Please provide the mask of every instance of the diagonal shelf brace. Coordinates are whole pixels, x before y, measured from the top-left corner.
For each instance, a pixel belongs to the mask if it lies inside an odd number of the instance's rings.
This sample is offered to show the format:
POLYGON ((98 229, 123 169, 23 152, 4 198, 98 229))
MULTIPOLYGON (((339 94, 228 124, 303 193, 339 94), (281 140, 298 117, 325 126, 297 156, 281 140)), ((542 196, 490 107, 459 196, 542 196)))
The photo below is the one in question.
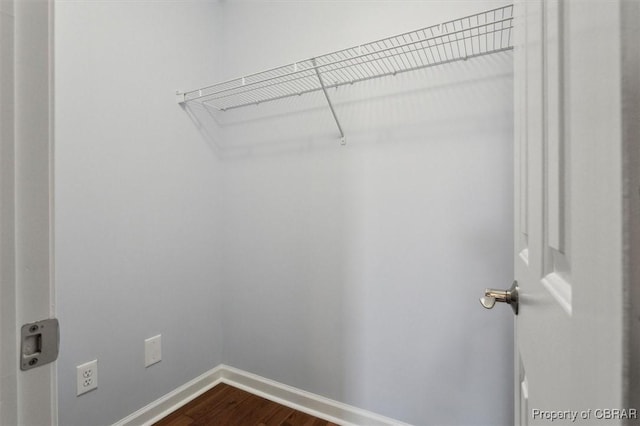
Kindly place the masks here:
POLYGON ((344 133, 333 106, 329 96, 326 89, 324 82, 318 68, 315 58, 312 58, 312 63, 320 84, 323 92, 327 101, 329 107, 337 126, 341 137, 341 144, 344 145, 346 144, 346 141, 344 133))

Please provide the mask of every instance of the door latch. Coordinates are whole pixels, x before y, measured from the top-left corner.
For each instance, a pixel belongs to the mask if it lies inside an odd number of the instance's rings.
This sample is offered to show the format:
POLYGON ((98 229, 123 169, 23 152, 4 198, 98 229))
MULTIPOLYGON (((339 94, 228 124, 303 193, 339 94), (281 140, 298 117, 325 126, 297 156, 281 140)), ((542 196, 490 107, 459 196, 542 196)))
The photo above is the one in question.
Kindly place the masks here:
POLYGON ((23 371, 47 364, 56 360, 59 352, 59 323, 57 319, 53 318, 26 324, 21 327, 21 346, 20 367, 23 371))
POLYGON ((488 309, 492 309, 497 301, 509 304, 512 308, 515 315, 517 315, 519 306, 518 289, 517 281, 514 281, 511 287, 507 290, 499 290, 486 288, 484 297, 479 298, 482 306, 488 309))

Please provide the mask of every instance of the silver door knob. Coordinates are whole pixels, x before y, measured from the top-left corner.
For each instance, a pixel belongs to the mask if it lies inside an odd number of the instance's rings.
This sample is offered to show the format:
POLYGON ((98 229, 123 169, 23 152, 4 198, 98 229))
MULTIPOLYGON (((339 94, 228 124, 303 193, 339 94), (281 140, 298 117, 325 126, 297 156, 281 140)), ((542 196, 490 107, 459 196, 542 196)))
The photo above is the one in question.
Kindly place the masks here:
POLYGON ((518 288, 517 281, 514 281, 511 287, 507 290, 486 289, 484 296, 479 299, 482 306, 488 309, 492 309, 496 302, 501 302, 510 304, 516 316, 518 313, 518 288))

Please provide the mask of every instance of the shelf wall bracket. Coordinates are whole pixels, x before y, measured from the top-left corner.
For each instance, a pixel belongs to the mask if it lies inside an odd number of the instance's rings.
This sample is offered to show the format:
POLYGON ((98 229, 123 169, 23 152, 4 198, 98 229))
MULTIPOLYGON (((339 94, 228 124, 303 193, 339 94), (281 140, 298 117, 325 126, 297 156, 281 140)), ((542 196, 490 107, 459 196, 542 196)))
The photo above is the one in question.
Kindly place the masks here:
POLYGON ((321 75, 318 68, 315 58, 312 58, 312 62, 314 69, 327 102, 333 117, 335 121, 341 137, 340 142, 341 140, 341 145, 346 145, 346 139, 341 125, 335 111, 332 103, 321 75))
POLYGON ((186 97, 184 92, 180 91, 176 91, 176 100, 178 104, 184 104, 186 101, 186 97))

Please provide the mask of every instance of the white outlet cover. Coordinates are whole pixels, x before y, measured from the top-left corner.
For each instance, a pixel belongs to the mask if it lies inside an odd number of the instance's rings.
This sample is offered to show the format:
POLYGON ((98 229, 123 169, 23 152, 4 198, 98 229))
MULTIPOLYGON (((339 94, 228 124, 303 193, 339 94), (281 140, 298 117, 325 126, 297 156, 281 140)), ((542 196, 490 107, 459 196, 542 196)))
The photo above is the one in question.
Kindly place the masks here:
POLYGON ((157 335, 147 339, 145 339, 145 367, 148 367, 161 361, 161 335, 157 335))
POLYGON ((85 363, 76 367, 77 371, 77 396, 81 395, 97 388, 98 384, 98 368, 97 359, 92 361, 85 363))

